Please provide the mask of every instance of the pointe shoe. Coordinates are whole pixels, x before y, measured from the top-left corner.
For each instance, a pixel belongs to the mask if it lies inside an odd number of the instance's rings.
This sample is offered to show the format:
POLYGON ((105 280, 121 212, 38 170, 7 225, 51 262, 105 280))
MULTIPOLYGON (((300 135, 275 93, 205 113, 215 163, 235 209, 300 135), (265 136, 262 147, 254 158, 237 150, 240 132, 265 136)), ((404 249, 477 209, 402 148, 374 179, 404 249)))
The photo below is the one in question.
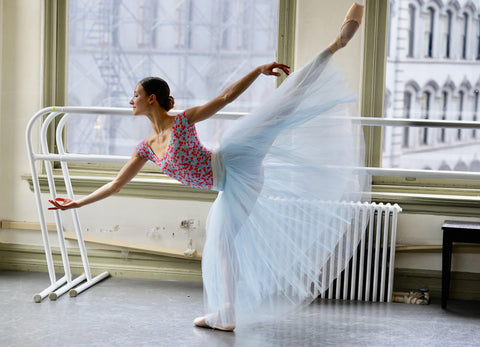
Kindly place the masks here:
POLYGON ((205 328, 209 328, 224 331, 228 332, 232 332, 235 328, 235 326, 226 326, 224 327, 219 325, 211 326, 208 324, 207 323, 207 316, 201 316, 203 317, 199 317, 195 318, 193 322, 195 326, 205 328))
POLYGON ((364 11, 364 6, 357 3, 354 3, 350 8, 347 14, 341 27, 340 33, 333 43, 328 47, 329 51, 333 54, 339 49, 344 47, 348 43, 355 33, 361 24, 364 11))

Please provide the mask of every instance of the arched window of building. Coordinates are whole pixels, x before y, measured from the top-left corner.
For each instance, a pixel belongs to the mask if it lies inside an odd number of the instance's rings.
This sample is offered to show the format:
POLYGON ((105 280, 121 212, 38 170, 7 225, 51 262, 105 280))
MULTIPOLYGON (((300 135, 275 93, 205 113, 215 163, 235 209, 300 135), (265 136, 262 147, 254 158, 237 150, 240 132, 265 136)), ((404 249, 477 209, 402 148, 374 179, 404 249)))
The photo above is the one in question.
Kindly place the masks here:
MULTIPOLYGON (((423 119, 429 120, 428 119, 430 118, 431 104, 431 100, 432 94, 430 91, 426 91, 423 93, 422 100, 422 113, 423 119)), ((427 145, 428 143, 428 128, 423 128, 419 133, 419 143, 423 145, 427 145)))
POLYGON ((408 42, 408 57, 413 57, 414 55, 415 34, 415 20, 416 10, 414 6, 413 5, 409 5, 409 17, 408 42))
POLYGON ((467 165, 464 161, 460 159, 456 164, 454 168, 454 171, 469 171, 469 169, 467 165))
MULTIPOLYGON (((473 115, 472 119, 475 123, 478 119, 478 111, 479 95, 479 91, 477 88, 474 92, 474 100, 473 111, 473 115)), ((475 138, 477 137, 477 133, 476 129, 473 129, 472 132, 472 137, 475 138)))
POLYGON ((475 158, 470 164, 470 166, 469 171, 476 172, 480 172, 480 162, 479 160, 475 158))
MULTIPOLYGON (((448 99, 448 93, 447 91, 443 91, 442 96, 443 100, 442 101, 442 120, 446 120, 447 119, 448 99)), ((446 142, 446 129, 441 127, 439 137, 439 142, 444 143, 446 142)))
MULTIPOLYGON (((408 119, 412 118, 411 117, 412 105, 412 93, 408 91, 407 90, 404 94, 404 110, 405 114, 404 117, 408 119)), ((409 127, 404 127, 403 130, 403 136, 402 147, 407 148, 409 147, 409 127)))
POLYGON ((477 33, 477 50, 476 59, 479 60, 480 60, 480 15, 478 15, 477 33))
MULTIPOLYGON (((458 121, 462 121, 463 115, 463 111, 464 99, 465 95, 464 91, 459 91, 459 110, 458 121)), ((461 134, 461 129, 458 129, 457 132, 457 140, 461 140, 462 135, 461 134)))
POLYGON ((435 11, 432 7, 428 7, 428 15, 427 19, 425 23, 425 56, 428 57, 433 57, 433 49, 434 27, 434 23, 435 11))
POLYGON ((445 35, 445 56, 446 58, 450 58, 450 54, 452 29, 452 24, 453 14, 451 10, 447 10, 446 15, 447 13, 446 17, 445 30, 446 28, 445 35))
POLYGON ((444 161, 443 161, 440 166, 439 169, 440 170, 446 171, 450 171, 451 169, 449 165, 444 161))
POLYGON ((462 53, 461 55, 462 59, 466 59, 467 57, 467 53, 468 33, 468 21, 469 17, 467 13, 464 13, 463 16, 463 24, 462 43, 462 53))

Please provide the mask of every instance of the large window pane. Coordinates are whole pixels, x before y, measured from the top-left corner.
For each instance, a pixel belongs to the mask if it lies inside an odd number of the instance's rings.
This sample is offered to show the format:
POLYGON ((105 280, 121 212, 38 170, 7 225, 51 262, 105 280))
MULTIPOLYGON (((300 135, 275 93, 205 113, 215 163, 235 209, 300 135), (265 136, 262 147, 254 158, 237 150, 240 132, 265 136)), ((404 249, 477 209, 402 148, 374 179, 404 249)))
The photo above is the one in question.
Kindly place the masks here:
MULTIPOLYGON (((466 30, 464 12, 470 12, 469 18, 478 18, 479 7, 475 8, 476 13, 471 13, 472 9, 468 1, 459 1, 457 7, 448 1, 425 1, 421 3, 416 1, 401 0, 389 2, 393 6, 389 29, 395 31, 396 42, 391 42, 390 54, 387 58, 386 93, 392 99, 385 106, 385 117, 440 120, 478 121, 478 92, 480 81, 480 66, 474 54, 470 54, 463 47, 476 47, 477 37, 465 34, 466 30), (414 18, 424 23, 418 23, 419 27, 429 28, 428 33, 419 44, 428 49, 426 56, 411 59, 413 18, 415 12, 420 13, 414 18), (455 40, 451 39, 452 31, 460 37, 470 41, 455 40), (435 54, 436 47, 442 47, 442 54, 435 54), (438 18, 433 26, 432 18, 438 18)), ((479 171, 480 157, 480 139, 476 131, 471 130, 413 127, 408 128, 392 127, 387 132, 383 148, 382 167, 415 169, 479 171)))
MULTIPOLYGON (((68 105, 127 107, 137 81, 146 76, 160 76, 168 82, 176 102, 176 108, 183 109, 206 102, 214 97, 230 84, 257 65, 274 60, 276 51, 278 0, 185 0, 181 1, 161 0, 70 0, 69 31, 68 105)), ((130 155, 137 142, 149 134, 150 126, 148 121, 131 117, 88 116, 68 121, 68 148, 71 152, 130 155)), ((225 110, 230 111, 248 112, 274 88, 275 80, 259 78, 248 91, 225 110)), ((208 142, 213 140, 224 123, 212 121, 200 135, 208 142)))

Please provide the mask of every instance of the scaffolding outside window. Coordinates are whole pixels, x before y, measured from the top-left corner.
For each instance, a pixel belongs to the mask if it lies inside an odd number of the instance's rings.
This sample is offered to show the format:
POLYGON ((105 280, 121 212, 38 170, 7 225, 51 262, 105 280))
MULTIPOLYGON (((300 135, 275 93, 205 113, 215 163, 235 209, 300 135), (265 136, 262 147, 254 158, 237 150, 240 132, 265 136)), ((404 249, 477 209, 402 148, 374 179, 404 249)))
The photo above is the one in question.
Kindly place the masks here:
MULTIPOLYGON (((186 0, 173 2, 169 0, 79 0, 70 2, 69 8, 68 85, 68 106, 104 106, 127 107, 136 83, 145 76, 158 76, 164 78, 169 84, 178 109, 184 109, 207 102, 219 94, 222 90, 256 66, 276 59, 278 24, 277 26, 278 0, 243 0, 234 2, 229 0, 186 0)), ((79 153, 125 155, 130 155, 138 142, 150 133, 149 121, 127 117, 97 116, 93 115, 70 120, 67 129, 67 145, 69 150, 79 153)), ((264 98, 275 86, 274 79, 258 79, 251 88, 225 110, 239 112, 248 112, 264 98)), ((213 121, 206 126, 199 125, 200 136, 207 145, 214 144, 219 132, 228 125, 226 121, 213 121)))

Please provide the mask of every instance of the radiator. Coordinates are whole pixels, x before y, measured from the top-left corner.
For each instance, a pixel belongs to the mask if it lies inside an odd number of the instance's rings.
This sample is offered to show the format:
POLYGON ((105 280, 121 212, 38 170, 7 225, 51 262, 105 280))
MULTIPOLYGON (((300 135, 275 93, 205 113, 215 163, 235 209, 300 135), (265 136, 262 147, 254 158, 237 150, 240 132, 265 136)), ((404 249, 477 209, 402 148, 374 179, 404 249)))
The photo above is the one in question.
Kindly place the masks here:
MULTIPOLYGON (((398 214, 403 210, 396 204, 391 204, 360 202, 346 202, 334 203, 330 202, 298 200, 293 203, 280 199, 272 199, 279 213, 292 216, 292 221, 302 218, 308 218, 307 227, 313 228, 324 220, 329 218, 322 214, 321 204, 334 204, 341 218, 337 218, 328 226, 333 232, 341 235, 332 242, 328 233, 322 236, 325 240, 319 240, 318 245, 330 244, 335 249, 333 253, 317 251, 314 246, 308 257, 316 260, 318 271, 315 276, 318 280, 318 285, 313 285, 312 292, 320 298, 333 299, 388 302, 392 300, 397 222, 398 214)), ((302 232, 292 225, 292 237, 301 237, 302 232)), ((313 242, 304 240, 300 242, 313 242)))
MULTIPOLYGON (((345 215, 350 215, 352 222, 345 230, 345 243, 353 249, 353 254, 350 260, 347 260, 344 270, 333 282, 327 291, 320 293, 321 298, 367 301, 391 302, 393 290, 397 220, 398 215, 402 210, 397 204, 367 203, 345 203, 343 208, 345 215)), ((326 274, 325 270, 322 275, 326 274)))

